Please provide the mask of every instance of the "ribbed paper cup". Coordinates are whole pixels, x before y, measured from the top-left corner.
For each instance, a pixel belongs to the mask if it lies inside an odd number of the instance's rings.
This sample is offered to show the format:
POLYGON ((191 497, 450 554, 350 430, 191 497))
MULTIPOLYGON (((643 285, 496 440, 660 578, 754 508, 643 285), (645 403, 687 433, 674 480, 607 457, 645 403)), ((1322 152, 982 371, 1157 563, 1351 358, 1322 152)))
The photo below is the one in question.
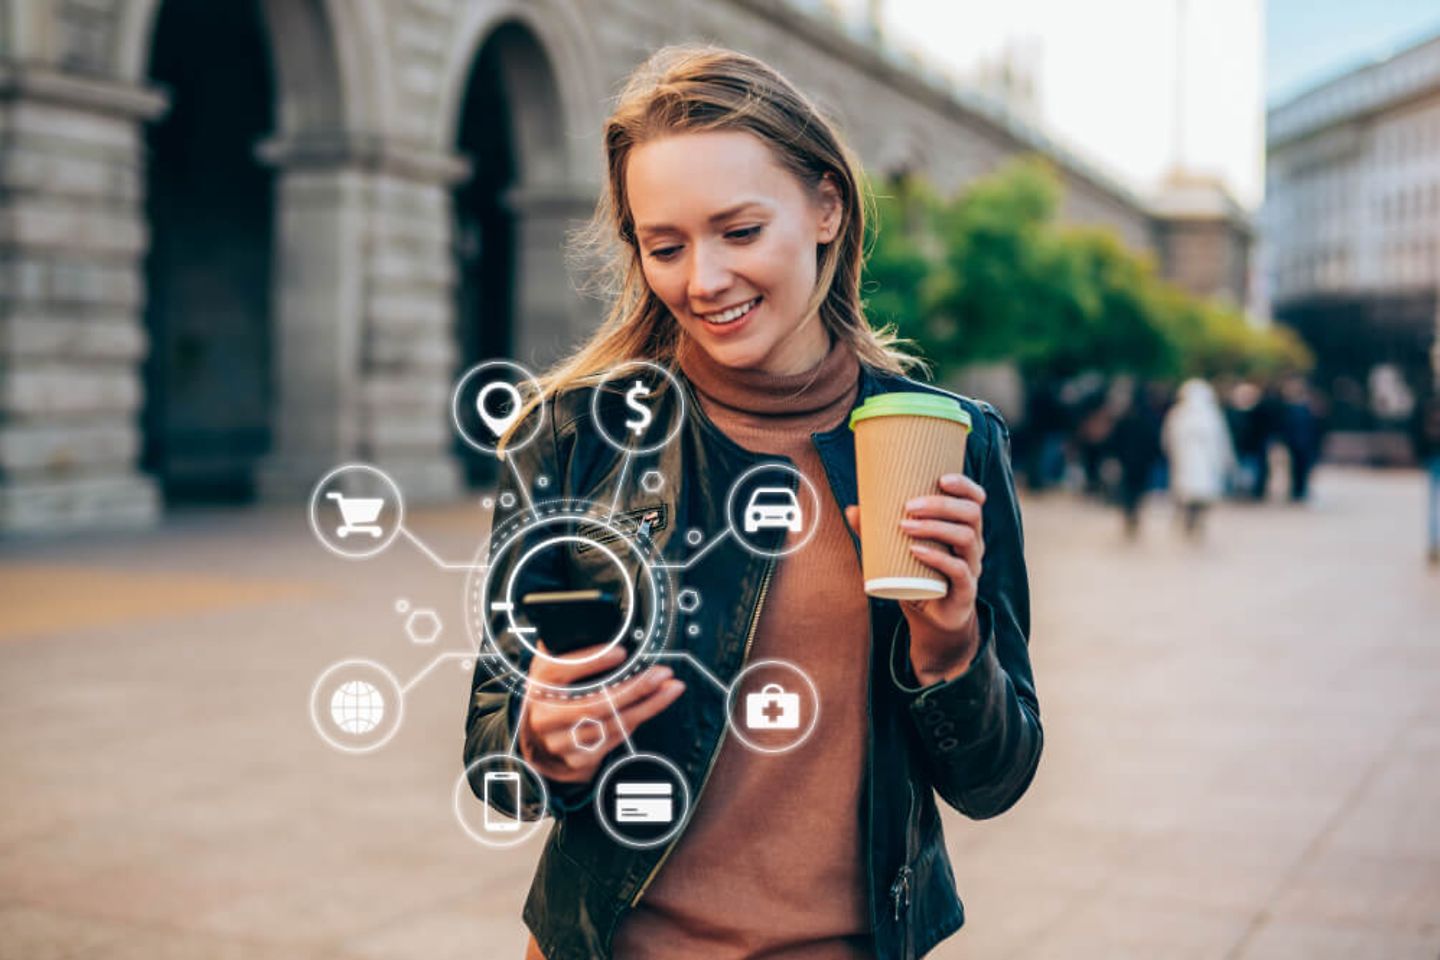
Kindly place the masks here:
POLYGON ((943 596, 949 588, 944 576, 917 560, 909 548, 917 542, 945 551, 946 545, 906 535, 899 525, 907 502, 917 496, 939 492, 939 479, 943 474, 963 472, 966 443, 971 426, 969 414, 952 398, 922 393, 887 393, 869 399, 852 413, 850 423, 855 437, 861 529, 862 563, 866 594, 887 599, 925 599, 943 596))

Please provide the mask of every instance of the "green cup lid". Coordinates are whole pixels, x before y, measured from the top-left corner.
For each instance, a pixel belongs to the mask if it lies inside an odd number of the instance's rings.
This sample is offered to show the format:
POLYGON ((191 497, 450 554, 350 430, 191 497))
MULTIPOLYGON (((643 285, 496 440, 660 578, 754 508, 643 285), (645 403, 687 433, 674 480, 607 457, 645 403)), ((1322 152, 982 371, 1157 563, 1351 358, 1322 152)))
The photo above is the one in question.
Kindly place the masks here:
POLYGON ((954 398, 941 395, 917 392, 892 392, 871 397, 853 411, 849 422, 852 429, 859 421, 884 416, 926 416, 950 420, 961 424, 968 430, 972 428, 971 417, 954 398))

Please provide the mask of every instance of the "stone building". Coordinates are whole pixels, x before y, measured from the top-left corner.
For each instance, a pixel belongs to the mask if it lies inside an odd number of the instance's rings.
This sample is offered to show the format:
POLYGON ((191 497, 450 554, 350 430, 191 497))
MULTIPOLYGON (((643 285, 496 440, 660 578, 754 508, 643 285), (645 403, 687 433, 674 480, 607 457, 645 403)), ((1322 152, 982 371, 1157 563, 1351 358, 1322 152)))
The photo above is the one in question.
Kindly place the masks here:
POLYGON ((871 170, 917 169, 948 190, 1036 148, 1054 157, 1067 184, 1067 218, 1112 225, 1135 248, 1153 249, 1152 219, 1137 198, 1014 120, 950 90, 824 19, 822 6, 773 0, 15 0, 0 4, 0 533, 151 523, 168 501, 299 496, 332 464, 360 459, 384 466, 414 500, 452 497, 481 475, 458 451, 445 411, 454 375, 480 358, 501 354, 540 367, 592 326, 600 310, 574 293, 564 267, 564 231, 590 213, 601 176, 599 133, 609 97, 634 64, 665 42, 709 39, 770 60, 835 115, 871 170))
POLYGON ((1438 35, 1391 56, 1338 77, 1270 110, 1267 124, 1268 180, 1264 215, 1270 292, 1276 318, 1297 328, 1317 353, 1317 376, 1335 397, 1340 427, 1374 428, 1375 385, 1397 381, 1378 372, 1397 372, 1412 393, 1424 391, 1440 367, 1440 352, 1432 362, 1427 351, 1437 348, 1437 291, 1440 287, 1440 39, 1438 35))

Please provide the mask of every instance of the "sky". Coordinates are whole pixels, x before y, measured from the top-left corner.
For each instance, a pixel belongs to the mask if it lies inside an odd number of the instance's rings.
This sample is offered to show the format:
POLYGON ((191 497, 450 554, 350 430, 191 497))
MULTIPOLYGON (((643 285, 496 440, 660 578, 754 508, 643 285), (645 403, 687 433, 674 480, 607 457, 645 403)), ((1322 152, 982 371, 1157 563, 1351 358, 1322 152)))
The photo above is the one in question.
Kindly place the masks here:
MULTIPOLYGON (((1178 162, 1189 172, 1219 176, 1243 205, 1255 209, 1264 197, 1264 107, 1345 69, 1440 30, 1440 4, 1435 0, 1085 0, 882 0, 887 35, 897 43, 918 50, 931 62, 963 73, 1012 45, 1028 50, 1038 65, 1039 122, 1052 134, 1141 194, 1152 194, 1178 162)), ((864 10, 864 0, 847 0, 853 10, 864 10)))

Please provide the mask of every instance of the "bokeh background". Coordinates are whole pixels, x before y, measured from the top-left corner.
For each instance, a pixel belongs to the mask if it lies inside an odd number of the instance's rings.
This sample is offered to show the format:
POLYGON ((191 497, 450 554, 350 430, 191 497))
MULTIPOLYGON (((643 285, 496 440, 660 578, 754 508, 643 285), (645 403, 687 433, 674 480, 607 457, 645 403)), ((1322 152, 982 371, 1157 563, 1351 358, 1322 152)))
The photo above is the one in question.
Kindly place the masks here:
POLYGON ((871 317, 915 339, 941 383, 993 401, 1011 422, 1034 588, 1033 656, 1048 742, 1039 777, 1019 806, 994 822, 946 821, 968 924, 936 957, 1440 958, 1440 580, 1432 520, 1440 470, 1440 12, 1424 1, 1020 0, 1004 5, 924 0, 0 0, 0 847, 0 957, 434 958, 520 956, 520 909, 539 843, 500 853, 471 843, 451 814, 467 691, 462 568, 485 541, 495 465, 454 436, 447 407, 457 375, 488 357, 543 367, 589 333, 603 311, 566 266, 565 235, 591 214, 603 172, 598 132, 627 71, 664 43, 705 40, 750 52, 777 66, 834 118, 862 160, 878 200, 865 290, 871 317), (315 543, 302 504, 321 475, 349 460, 381 465, 405 491, 410 532, 373 561, 346 563, 315 543), (404 727, 379 754, 344 757, 315 737, 306 712, 311 683, 336 659, 382 660, 408 684, 404 727), (1187 378, 1211 385, 1218 491, 1203 514, 1187 510, 1170 423, 1187 378), (417 643, 398 607, 434 611, 440 636, 417 643))

